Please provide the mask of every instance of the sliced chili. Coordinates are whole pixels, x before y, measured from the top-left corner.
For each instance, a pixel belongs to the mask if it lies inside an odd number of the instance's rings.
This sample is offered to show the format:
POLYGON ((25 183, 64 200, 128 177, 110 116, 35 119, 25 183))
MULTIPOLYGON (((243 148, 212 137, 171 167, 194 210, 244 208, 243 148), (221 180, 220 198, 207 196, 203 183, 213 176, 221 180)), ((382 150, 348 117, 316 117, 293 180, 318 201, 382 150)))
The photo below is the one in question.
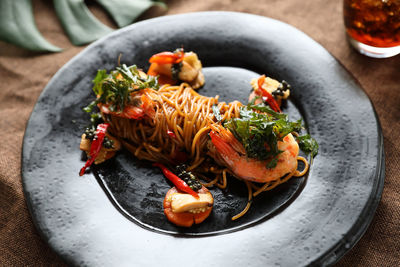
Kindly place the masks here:
POLYGON ((168 135, 172 138, 176 138, 176 137, 175 133, 168 129, 167 132, 168 135))
POLYGON ((265 80, 265 75, 262 75, 258 80, 258 89, 256 93, 260 94, 263 96, 263 100, 265 100, 273 110, 277 112, 281 112, 280 108, 278 104, 274 98, 268 91, 263 89, 262 86, 265 80))
POLYGON ((180 51, 175 53, 171 52, 163 52, 153 55, 149 60, 150 63, 165 64, 175 64, 180 63, 183 59, 184 55, 184 51, 180 51))
POLYGON ((95 136, 91 144, 89 155, 89 158, 81 169, 79 174, 80 176, 84 175, 85 171, 88 167, 92 165, 99 153, 102 147, 102 144, 104 140, 106 133, 107 128, 109 127, 109 123, 102 123, 104 124, 100 124, 97 126, 95 136))
POLYGON ((162 170, 163 174, 180 190, 189 194, 198 199, 199 197, 198 193, 197 193, 188 186, 183 180, 173 173, 166 167, 163 164, 159 163, 153 163, 153 166, 158 167, 162 170))

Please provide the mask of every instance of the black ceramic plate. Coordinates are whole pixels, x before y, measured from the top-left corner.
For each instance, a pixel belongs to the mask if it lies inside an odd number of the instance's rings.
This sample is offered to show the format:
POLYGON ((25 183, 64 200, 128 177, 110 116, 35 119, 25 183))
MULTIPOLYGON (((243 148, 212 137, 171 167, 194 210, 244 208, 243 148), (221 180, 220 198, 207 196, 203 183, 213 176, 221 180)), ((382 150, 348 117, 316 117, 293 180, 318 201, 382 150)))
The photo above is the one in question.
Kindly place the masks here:
POLYGON ((34 222, 45 240, 68 262, 75 265, 103 266, 174 266, 186 263, 190 266, 198 266, 204 263, 210 266, 286 266, 329 265, 335 262, 358 241, 371 221, 382 192, 384 176, 384 162, 381 130, 372 105, 357 83, 335 59, 318 44, 301 32, 286 24, 267 18, 245 14, 225 12, 207 12, 164 17, 141 22, 116 32, 94 43, 63 67, 54 77, 42 93, 29 120, 24 140, 22 169, 23 183, 26 197, 34 222), (206 85, 200 92, 205 95, 219 94, 223 101, 239 100, 245 102, 250 89, 248 81, 262 73, 280 80, 287 80, 293 87, 291 99, 284 108, 293 120, 302 116, 309 132, 319 141, 320 150, 308 175, 302 178, 296 178, 256 199, 249 213, 243 219, 233 222, 229 218, 245 206, 246 190, 240 182, 231 178, 228 190, 213 190, 216 202, 212 215, 202 225, 188 229, 179 228, 167 222, 162 213, 162 199, 170 186, 158 169, 151 168, 149 163, 136 160, 128 152, 122 152, 115 158, 93 169, 92 173, 79 177, 78 172, 83 163, 79 149, 80 134, 89 120, 81 109, 94 97, 90 89, 96 70, 102 68, 110 70, 116 66, 118 55, 122 54, 122 62, 148 68, 147 59, 156 52, 182 47, 197 52, 204 65, 206 85))

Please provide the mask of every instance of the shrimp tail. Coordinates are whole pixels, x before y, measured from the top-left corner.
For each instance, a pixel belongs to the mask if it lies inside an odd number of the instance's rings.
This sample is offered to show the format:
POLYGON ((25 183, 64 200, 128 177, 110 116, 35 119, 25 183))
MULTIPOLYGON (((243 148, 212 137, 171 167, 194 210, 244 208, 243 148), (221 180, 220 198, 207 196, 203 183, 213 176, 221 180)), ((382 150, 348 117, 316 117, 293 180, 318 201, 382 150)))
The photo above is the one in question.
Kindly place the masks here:
POLYGON ((142 94, 141 98, 142 104, 142 109, 146 115, 150 117, 150 118, 154 118, 155 115, 154 104, 151 98, 146 94, 142 94))
POLYGON ((227 143, 237 152, 241 155, 245 155, 246 153, 246 151, 244 147, 243 146, 230 131, 219 124, 216 124, 211 126, 212 130, 218 133, 219 137, 221 138, 227 143))
POLYGON ((239 157, 238 153, 217 133, 215 131, 211 131, 210 134, 211 140, 212 142, 219 154, 223 159, 228 166, 233 167, 234 163, 234 159, 239 157))

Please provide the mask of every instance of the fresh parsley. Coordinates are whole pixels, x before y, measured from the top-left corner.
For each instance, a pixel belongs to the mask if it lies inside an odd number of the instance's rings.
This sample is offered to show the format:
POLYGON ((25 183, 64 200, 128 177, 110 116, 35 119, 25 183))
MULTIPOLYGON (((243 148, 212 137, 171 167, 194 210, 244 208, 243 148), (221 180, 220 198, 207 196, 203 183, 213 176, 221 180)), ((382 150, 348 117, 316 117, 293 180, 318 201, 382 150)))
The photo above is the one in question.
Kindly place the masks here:
POLYGON ((299 144, 300 149, 307 154, 310 154, 311 152, 311 156, 314 157, 318 152, 319 146, 316 140, 313 138, 308 134, 305 135, 297 137, 297 140, 299 144))
MULTIPOLYGON (((277 157, 282 151, 279 150, 277 145, 278 141, 282 141, 285 136, 294 131, 299 132, 302 127, 302 123, 301 119, 294 121, 289 121, 288 116, 285 114, 276 112, 269 107, 263 104, 255 105, 251 103, 240 109, 240 118, 234 118, 224 123, 224 126, 230 130, 243 145, 249 158, 256 158, 260 160, 267 160, 266 168, 274 168, 277 164, 277 157)), ((311 148, 315 150, 316 141, 309 142, 307 138, 301 138, 302 145, 307 151, 311 148)))
POLYGON ((85 112, 91 113, 94 107, 99 103, 108 104, 108 108, 113 112, 122 112, 125 106, 129 104, 132 104, 131 93, 147 88, 151 88, 155 90, 159 89, 157 77, 144 75, 137 69, 136 65, 128 66, 123 64, 108 74, 106 70, 99 70, 93 81, 93 90, 97 97, 96 100, 92 101, 88 106, 84 108, 85 112))

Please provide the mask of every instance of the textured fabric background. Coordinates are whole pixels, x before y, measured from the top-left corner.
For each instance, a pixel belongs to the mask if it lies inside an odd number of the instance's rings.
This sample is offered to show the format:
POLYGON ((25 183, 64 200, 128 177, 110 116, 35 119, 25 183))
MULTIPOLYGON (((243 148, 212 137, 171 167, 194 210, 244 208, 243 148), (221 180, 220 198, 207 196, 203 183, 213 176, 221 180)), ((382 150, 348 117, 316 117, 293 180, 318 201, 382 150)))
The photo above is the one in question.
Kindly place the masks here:
MULTIPOLYGON (((322 0, 266 0, 262 1, 232 0, 216 0, 182 1, 166 1, 170 9, 165 13, 158 9, 153 9, 143 15, 142 19, 160 15, 213 10, 224 10, 246 12, 271 17, 288 23, 303 31, 323 46, 339 60, 359 81, 375 107, 379 116, 383 130, 386 159, 386 178, 383 196, 371 225, 357 245, 344 257, 338 262, 336 266, 398 266, 400 261, 400 170, 400 76, 400 56, 381 60, 368 58, 358 54, 349 47, 345 40, 344 28, 342 22, 342 1, 322 0)), ((29 215, 22 190, 20 168, 22 140, 27 120, 40 93, 55 72, 83 48, 73 46, 65 35, 55 14, 51 1, 33 1, 36 21, 40 30, 46 38, 56 45, 65 48, 64 52, 52 54, 37 54, 25 51, 8 44, 0 42, 0 210, 0 266, 64 266, 62 260, 42 241, 35 228, 29 215)), ((108 25, 115 27, 111 19, 97 6, 89 1, 91 8, 97 17, 108 25)))

